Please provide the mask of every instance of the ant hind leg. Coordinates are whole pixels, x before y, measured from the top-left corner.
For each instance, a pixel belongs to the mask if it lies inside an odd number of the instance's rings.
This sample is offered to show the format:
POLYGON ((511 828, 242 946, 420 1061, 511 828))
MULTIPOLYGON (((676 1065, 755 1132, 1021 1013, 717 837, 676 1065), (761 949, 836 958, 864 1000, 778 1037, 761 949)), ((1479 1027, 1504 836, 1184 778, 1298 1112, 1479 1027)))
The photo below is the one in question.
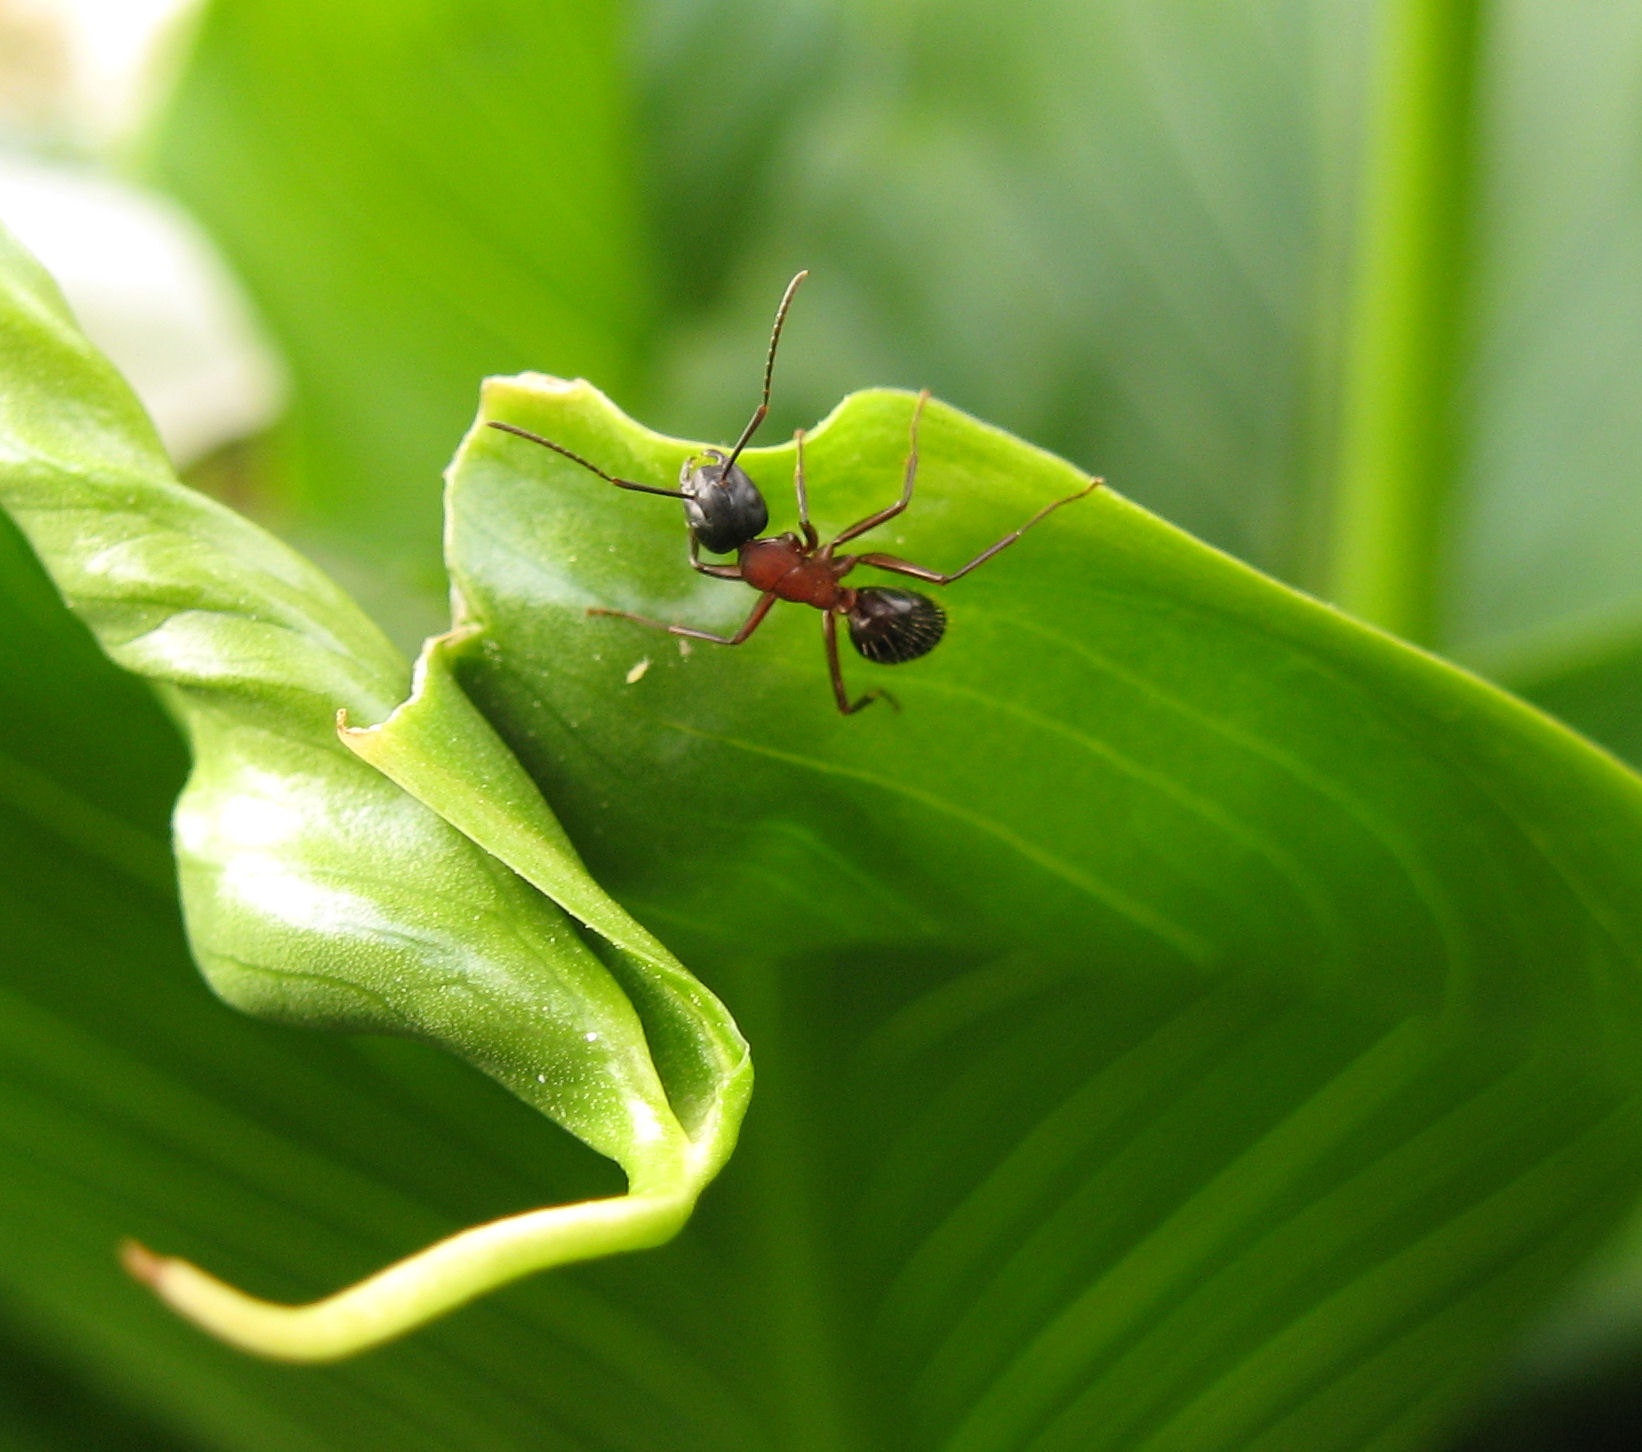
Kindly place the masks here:
POLYGON ((955 571, 947 573, 932 570, 889 554, 867 553, 855 557, 857 563, 939 585, 949 584, 961 578, 1018 540, 1029 530, 1059 508, 1085 497, 1105 481, 1097 477, 1092 479, 1079 491, 1055 501, 1040 510, 1021 527, 1007 534, 955 571))
POLYGON ((837 641, 836 621, 837 612, 830 610, 823 614, 823 632, 831 682, 839 712, 844 715, 853 715, 880 698, 897 711, 901 710, 899 704, 889 692, 879 689, 871 691, 851 702, 843 679, 837 641))

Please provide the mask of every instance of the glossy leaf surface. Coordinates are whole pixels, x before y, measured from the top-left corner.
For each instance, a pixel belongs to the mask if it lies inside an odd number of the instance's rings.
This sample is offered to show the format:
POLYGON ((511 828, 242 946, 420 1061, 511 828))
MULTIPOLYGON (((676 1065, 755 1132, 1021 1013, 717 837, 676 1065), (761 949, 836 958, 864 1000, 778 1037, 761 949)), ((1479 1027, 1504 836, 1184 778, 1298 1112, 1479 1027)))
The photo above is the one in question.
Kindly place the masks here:
MULTIPOLYGON (((483 429, 453 475, 453 560, 474 633, 453 640, 476 692, 555 805, 676 940, 718 950, 780 1066, 751 1169, 708 1219, 735 1226, 736 1266, 701 1279, 689 1247, 670 1284, 697 1292, 653 1314, 688 1340, 699 1317, 776 1327, 752 1360, 738 1338, 708 1340, 703 1373, 723 1391, 691 1405, 700 1436, 730 1416, 745 1445, 791 1446, 797 1426, 894 1445, 1331 1445, 1417 1445, 1506 1328, 1598 1233, 1635 1183, 1635 781, 1508 698, 1265 582, 1100 492, 950 592, 954 630, 939 652, 891 676, 905 709, 839 719, 827 703, 812 614, 790 609, 741 652, 662 653, 630 684, 639 627, 584 617, 594 601, 720 624, 746 606, 741 588, 687 574, 673 505, 616 493, 559 458, 483 429)), ((1075 470, 946 409, 929 410, 917 507, 876 543, 948 566, 1082 480, 1075 470)), ((812 438, 807 462, 818 521, 832 529, 894 496, 910 401, 880 393, 856 398, 812 438)), ((487 404, 632 476, 669 479, 686 447, 636 430, 587 389, 498 383, 487 404)), ((79 447, 123 407, 90 360, 67 360, 48 296, 31 282, 17 309, 83 399, 79 447)), ((371 636, 295 564, 245 535, 247 555, 298 573, 318 597, 275 622, 312 640, 315 609, 333 612, 320 660, 371 661, 371 636)), ((44 401, 14 414, 37 459, 52 462, 51 410, 44 401)), ((749 461, 775 492, 791 453, 777 448, 749 461)), ((130 454, 125 504, 147 465, 129 421, 130 454)), ((22 485, 68 487, 33 462, 22 485)), ((603 1413, 630 1427, 655 1403, 603 1413)))
MULTIPOLYGON (((824 1301, 884 1401, 854 1413, 873 1426, 891 1414, 915 1446, 1420 1446, 1503 1333, 1625 1202, 1637 1176, 1636 1059, 1639 786, 1615 763, 1494 689, 1269 583, 1104 492, 1070 508, 946 594, 949 636, 926 660, 891 669, 846 662, 852 687, 889 685, 904 706, 841 719, 830 705, 814 612, 787 606, 739 649, 694 645, 585 611, 600 605, 728 632, 754 599, 744 587, 690 574, 675 505, 619 492, 548 451, 484 428, 471 435, 452 476, 452 570, 474 625, 464 677, 596 867, 679 943, 744 958, 755 986, 734 994, 764 1059, 786 1065, 810 1137, 803 1157, 824 1215, 807 1221, 807 1252, 829 1270, 824 1301)), ((1077 470, 934 404, 921 437, 920 496, 869 545, 948 569, 1080 482, 1077 470)), ((882 392, 851 398, 805 445, 809 499, 824 536, 896 497, 911 398, 882 392)), ((669 481, 691 447, 636 430, 588 387, 528 378, 493 382, 484 407, 640 481, 669 481)), ((783 525, 791 447, 750 456, 783 525)))

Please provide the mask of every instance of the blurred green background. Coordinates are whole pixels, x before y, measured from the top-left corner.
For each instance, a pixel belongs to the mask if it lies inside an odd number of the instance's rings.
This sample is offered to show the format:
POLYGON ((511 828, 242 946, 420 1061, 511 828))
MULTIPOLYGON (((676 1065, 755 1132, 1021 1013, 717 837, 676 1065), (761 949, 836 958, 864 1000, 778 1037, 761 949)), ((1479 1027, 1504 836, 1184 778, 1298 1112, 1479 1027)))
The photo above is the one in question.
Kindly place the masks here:
MULTIPOLYGON (((569 11, 555 5, 216 5, 168 113, 139 153, 141 172, 187 203, 233 259, 295 376, 295 406, 279 452, 256 476, 267 512, 296 534, 334 535, 351 559, 363 537, 394 582, 439 592, 437 477, 471 411, 475 377, 525 368, 591 377, 639 417, 684 436, 732 437, 753 404, 767 318, 786 276, 808 266, 767 437, 816 421, 846 391, 878 383, 923 388, 1102 474, 1137 501, 1282 579, 1333 598, 1358 441, 1348 430, 1371 384, 1357 370, 1377 227, 1368 136, 1411 65, 1375 43, 1411 27, 1400 5, 1067 3, 751 4, 728 0, 569 11)), ((1431 602, 1416 636, 1521 688, 1625 750, 1642 616, 1638 583, 1642 205, 1635 148, 1642 25, 1626 7, 1461 6, 1430 121, 1451 130, 1427 137, 1450 213, 1436 217, 1435 297, 1409 334, 1423 433, 1413 444, 1440 512, 1422 541, 1431 602), (1568 678, 1606 666, 1600 690, 1568 678)))
MULTIPOLYGON (((190 475, 318 555, 408 647, 444 618, 439 475, 473 414, 479 377, 529 368, 592 379, 637 418, 688 437, 733 438, 755 401, 769 314, 789 274, 810 268, 787 331, 766 441, 816 421, 852 388, 918 386, 1103 475, 1127 496, 1286 582, 1352 604, 1354 478, 1399 443, 1420 470, 1411 609, 1388 622, 1537 701, 1636 763, 1642 750, 1642 9, 1610 4, 1421 5, 1350 0, 1050 0, 1015 8, 979 0, 660 0, 628 6, 560 0, 218 0, 175 31, 143 123, 95 142, 19 107, 9 120, 11 150, 121 177, 183 204, 222 250, 290 377, 290 405, 277 424, 195 458, 190 475), (1409 226, 1422 285, 1388 381, 1375 373, 1377 257, 1409 226), (1388 153, 1405 174, 1428 167, 1439 202, 1409 224, 1384 189, 1388 153), (1364 403, 1399 385, 1415 391, 1401 435, 1364 440, 1364 403)), ((0 1338, 0 1434, 16 1446, 216 1446, 211 1425, 142 1431, 140 1390, 84 1371, 96 1349, 77 1341, 58 1358, 40 1308, 55 1284, 48 1274, 0 1338)), ((1621 1270, 1604 1292, 1614 1334, 1582 1341, 1577 1310, 1542 1345, 1546 1401, 1477 1433, 1476 1447, 1598 1446, 1632 1391, 1634 1299, 1621 1270)), ((166 793, 146 765, 169 748, 137 693, 106 708, 138 724, 115 746, 74 745, 77 719, 58 689, 8 700, 8 720, 61 720, 55 748, 106 775, 105 807, 151 842, 162 834, 166 793)), ((409 1082, 431 1071, 407 1049, 320 1050, 339 1082, 409 1082)), ((89 701, 108 687, 88 652, 61 676, 89 701)), ((13 608, 42 610, 40 587, 16 564, 13 608)), ((426 1181, 408 1144, 385 1173, 426 1181)), ((156 958, 176 959, 175 927, 156 923, 156 958)), ((9 5, 0 36, 33 36, 9 5)), ((2 744, 28 761, 20 727, 2 744)), ((22 64, 0 71, 18 95, 22 64)))

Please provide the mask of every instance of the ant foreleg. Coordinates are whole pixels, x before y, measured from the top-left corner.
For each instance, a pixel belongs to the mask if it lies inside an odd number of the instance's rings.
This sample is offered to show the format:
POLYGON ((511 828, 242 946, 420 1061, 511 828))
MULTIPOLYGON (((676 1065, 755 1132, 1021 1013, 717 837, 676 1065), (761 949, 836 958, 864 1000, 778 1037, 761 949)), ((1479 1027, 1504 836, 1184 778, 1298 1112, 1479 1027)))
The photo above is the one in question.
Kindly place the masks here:
POLYGON ((1082 489, 1044 507, 1021 527, 1004 536, 957 570, 949 573, 938 572, 888 554, 866 553, 857 556, 855 562, 938 585, 950 584, 961 578, 1015 542, 1034 526, 1060 507, 1085 497, 1105 481, 1095 477, 1082 489))
POLYGON ((690 627, 662 622, 628 612, 597 607, 588 608, 587 614, 620 618, 665 631, 673 635, 729 646, 740 645, 751 635, 769 612, 778 597, 772 592, 761 596, 747 619, 735 634, 728 637, 690 627))
POLYGON ((721 565, 705 563, 700 559, 700 543, 693 531, 690 536, 689 557, 692 568, 698 572, 715 578, 739 580, 743 578, 738 565, 721 565))
POLYGON ((899 704, 890 693, 881 689, 874 690, 850 702, 843 678, 837 640, 835 611, 829 610, 823 614, 823 631, 830 676, 839 712, 847 716, 856 713, 879 698, 886 701, 899 712, 899 704))
POLYGON ((838 546, 863 534, 897 516, 906 509, 911 500, 918 463, 917 437, 922 411, 930 395, 927 389, 919 393, 911 418, 909 452, 905 467, 903 493, 897 502, 847 528, 828 544, 824 553, 829 554, 838 546))

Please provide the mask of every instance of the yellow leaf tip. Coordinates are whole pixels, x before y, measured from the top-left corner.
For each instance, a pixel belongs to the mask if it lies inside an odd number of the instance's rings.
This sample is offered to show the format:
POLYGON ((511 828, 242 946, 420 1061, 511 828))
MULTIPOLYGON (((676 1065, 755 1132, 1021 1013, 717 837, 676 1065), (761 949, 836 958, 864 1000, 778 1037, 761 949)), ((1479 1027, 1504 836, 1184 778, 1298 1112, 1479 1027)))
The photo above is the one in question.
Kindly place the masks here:
POLYGON ((357 739, 371 735, 378 728, 369 726, 361 727, 353 727, 348 724, 348 713, 346 707, 338 710, 336 718, 336 731, 339 738, 343 743, 351 748, 357 739))
POLYGON ((160 1256, 132 1237, 121 1240, 118 1250, 119 1260, 125 1271, 136 1281, 151 1288, 157 1287, 164 1271, 168 1258, 160 1256))

